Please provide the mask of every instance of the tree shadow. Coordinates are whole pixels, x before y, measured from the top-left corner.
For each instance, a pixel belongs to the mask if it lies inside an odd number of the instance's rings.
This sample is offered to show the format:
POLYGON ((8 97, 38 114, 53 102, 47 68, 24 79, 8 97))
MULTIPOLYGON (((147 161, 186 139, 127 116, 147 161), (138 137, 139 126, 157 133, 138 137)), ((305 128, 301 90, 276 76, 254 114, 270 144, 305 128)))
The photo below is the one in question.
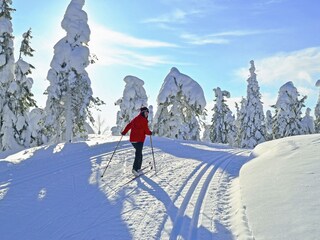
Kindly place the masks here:
POLYGON ((143 190, 148 192, 149 194, 153 196, 165 206, 166 211, 166 215, 164 219, 158 219, 162 222, 156 236, 149 236, 155 239, 161 239, 161 235, 162 231, 165 231, 165 223, 170 219, 173 223, 173 227, 171 231, 167 233, 170 237, 170 239, 195 239, 200 234, 202 239, 225 239, 223 240, 233 239, 232 233, 221 223, 216 220, 213 221, 216 231, 217 232, 213 232, 206 228, 202 226, 197 227, 193 227, 187 231, 181 231, 182 223, 188 226, 192 226, 193 219, 186 215, 181 216, 179 212, 179 208, 176 207, 174 203, 166 192, 155 182, 151 179, 145 176, 141 177, 146 184, 144 184, 139 178, 138 183, 138 187, 143 190))
MULTIPOLYGON (((97 187, 89 182, 92 166, 90 159, 98 153, 97 149, 92 149, 84 143, 72 143, 74 144, 54 145, 35 151, 30 159, 15 165, 7 162, 0 162, 0 191, 6 191, 0 202, 1 239, 80 239, 131 239, 132 235, 122 217, 122 205, 113 203, 106 198, 103 192, 97 191, 97 187)), ((115 144, 110 144, 107 149, 112 150, 115 144)), ((101 153, 105 152, 106 148, 101 148, 101 153)))
MULTIPOLYGON (((231 158, 234 166, 225 168, 224 170, 233 177, 238 177, 241 167, 253 158, 252 156, 237 155, 238 152, 245 152, 250 153, 252 149, 243 149, 232 147, 228 145, 194 141, 186 141, 182 140, 170 139, 159 137, 153 137, 153 149, 159 149, 165 153, 172 155, 179 158, 183 158, 192 159, 205 163, 210 163, 221 158, 231 158)), ((145 145, 151 147, 150 141, 146 141, 145 145)), ((155 159, 156 163, 162 164, 157 160, 159 159, 155 159)))

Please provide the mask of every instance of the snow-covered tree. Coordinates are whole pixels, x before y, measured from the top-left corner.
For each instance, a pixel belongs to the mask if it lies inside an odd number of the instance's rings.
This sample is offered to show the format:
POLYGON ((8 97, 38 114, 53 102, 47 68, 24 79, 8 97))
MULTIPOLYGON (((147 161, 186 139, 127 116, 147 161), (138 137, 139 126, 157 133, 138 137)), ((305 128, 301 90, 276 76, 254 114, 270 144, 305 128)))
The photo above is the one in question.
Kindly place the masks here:
POLYGON ((154 119, 154 131, 157 135, 172 138, 190 140, 200 140, 200 117, 204 114, 204 110, 206 103, 203 91, 200 85, 190 77, 179 72, 178 69, 173 67, 170 72, 166 77, 158 95, 157 100, 158 107, 154 119))
POLYGON ((46 91, 48 95, 46 106, 46 130, 50 136, 51 140, 56 142, 63 141, 71 142, 73 137, 80 137, 84 138, 87 136, 86 125, 87 120, 94 121, 90 110, 94 105, 98 105, 102 103, 98 98, 93 98, 90 79, 85 69, 90 64, 90 59, 89 49, 87 46, 90 39, 90 30, 87 22, 88 20, 86 12, 82 10, 85 0, 72 0, 68 6, 61 24, 62 28, 66 31, 67 35, 60 40, 54 47, 54 56, 50 64, 51 68, 48 72, 47 78, 50 84, 46 91))
POLYGON ((11 0, 0 0, 0 87, 0 150, 17 149, 19 145, 14 138, 15 132, 13 123, 17 121, 16 117, 10 108, 11 104, 14 99, 11 99, 12 95, 8 91, 11 85, 14 81, 14 67, 15 63, 14 56, 13 32, 11 19, 12 21, 11 13, 15 10, 9 6, 13 3, 11 0))
POLYGON ((314 119, 313 118, 310 114, 311 110, 312 109, 308 108, 307 107, 305 115, 302 119, 301 124, 302 122, 303 132, 305 134, 311 134, 315 133, 314 119))
POLYGON ((44 109, 38 108, 34 108, 29 112, 28 117, 29 121, 29 125, 28 127, 31 134, 31 136, 32 140, 29 147, 33 147, 41 145, 44 143, 48 142, 46 131, 44 123, 45 123, 45 113, 44 109))
POLYGON ((237 111, 236 115, 237 117, 235 123, 237 133, 236 138, 236 146, 240 146, 241 145, 242 137, 243 136, 246 129, 243 127, 245 127, 244 122, 246 115, 246 100, 243 96, 240 103, 240 108, 237 102, 236 105, 236 111, 237 111))
POLYGON ((275 110, 275 115, 273 118, 273 131, 274 139, 303 134, 303 127, 301 123, 302 118, 301 115, 302 114, 301 110, 304 106, 304 102, 306 98, 306 96, 299 100, 299 94, 297 90, 291 81, 289 81, 281 87, 278 94, 278 98, 276 104, 272 106, 275 110))
POLYGON ((32 65, 23 60, 22 56, 33 56, 33 50, 30 46, 31 33, 31 29, 23 34, 23 38, 20 50, 19 58, 15 65, 15 80, 10 85, 7 93, 10 99, 9 107, 15 118, 11 120, 13 120, 12 125, 14 130, 14 134, 13 136, 18 145, 25 147, 29 147, 32 141, 38 141, 32 137, 29 127, 30 123, 29 122, 28 115, 31 107, 37 107, 36 102, 33 98, 34 95, 32 94, 31 90, 33 83, 33 79, 28 75, 32 73, 31 69, 35 69, 32 65))
POLYGON ((247 148, 253 148, 258 144, 266 140, 265 134, 266 136, 265 119, 261 97, 260 90, 257 79, 255 71, 255 66, 253 60, 250 61, 251 66, 249 70, 250 72, 250 76, 247 80, 248 83, 247 88, 247 94, 246 103, 244 111, 245 115, 243 117, 242 122, 242 126, 243 130, 240 136, 240 147, 247 148))
POLYGON ((215 103, 213 110, 212 122, 210 134, 210 140, 215 143, 221 143, 233 145, 235 144, 236 131, 235 128, 235 121, 231 111, 226 103, 225 97, 230 98, 230 93, 227 91, 222 91, 219 87, 214 89, 213 89, 216 98, 215 103))
POLYGON ((270 110, 267 110, 266 115, 266 140, 272 140, 273 136, 272 127, 272 115, 270 110))
POLYGON ((154 114, 153 106, 151 105, 149 105, 149 109, 148 120, 149 127, 152 128, 153 124, 154 114))
MULTIPOLYGON (((315 131, 316 133, 320 133, 320 91, 319 93, 318 102, 317 102, 314 113, 315 113, 315 131)), ((316 87, 319 87, 320 90, 320 78, 316 83, 316 87)))
POLYGON ((148 99, 145 90, 143 86, 144 85, 144 81, 136 77, 132 76, 125 76, 124 80, 126 84, 123 93, 123 97, 119 99, 115 102, 115 105, 119 105, 120 109, 117 114, 116 126, 112 128, 112 135, 120 135, 124 128, 139 112, 141 107, 146 107, 148 99))
POLYGON ((203 135, 202 136, 201 141, 206 142, 211 142, 210 138, 211 124, 205 124, 204 127, 203 135))

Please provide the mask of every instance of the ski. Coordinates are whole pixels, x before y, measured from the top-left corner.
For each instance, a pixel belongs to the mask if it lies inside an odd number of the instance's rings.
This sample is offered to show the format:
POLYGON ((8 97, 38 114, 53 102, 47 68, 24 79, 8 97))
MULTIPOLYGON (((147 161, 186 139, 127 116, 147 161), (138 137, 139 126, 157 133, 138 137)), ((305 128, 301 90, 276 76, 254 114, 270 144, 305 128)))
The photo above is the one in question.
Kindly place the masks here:
MULTIPOLYGON (((150 170, 154 169, 153 168, 152 164, 150 161, 149 164, 141 169, 143 171, 148 168, 150 167, 150 170)), ((104 181, 106 180, 104 180, 106 176, 102 176, 102 174, 100 177, 101 181, 105 182, 104 181)))
POLYGON ((126 185, 132 182, 142 176, 143 176, 148 173, 154 168, 152 166, 150 169, 145 172, 143 172, 139 175, 134 177, 125 183, 119 188, 121 188, 126 185))

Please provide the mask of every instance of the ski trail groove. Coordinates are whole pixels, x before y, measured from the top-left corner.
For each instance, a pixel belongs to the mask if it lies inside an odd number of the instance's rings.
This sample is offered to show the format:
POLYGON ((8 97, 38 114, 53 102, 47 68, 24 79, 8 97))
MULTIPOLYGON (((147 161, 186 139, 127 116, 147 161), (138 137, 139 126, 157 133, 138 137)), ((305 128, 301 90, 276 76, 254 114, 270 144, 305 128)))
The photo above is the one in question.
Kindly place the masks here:
POLYGON ((188 186, 196 174, 204 168, 207 163, 205 162, 200 162, 194 169, 182 183, 181 187, 180 188, 175 194, 170 202, 169 206, 167 208, 167 215, 164 219, 162 223, 160 228, 160 232, 157 233, 158 238, 165 239, 169 238, 173 222, 178 217, 179 209, 176 205, 177 202, 180 201, 180 198, 185 198, 186 193, 185 192, 187 188, 188 190, 188 186), (172 214, 173 212, 173 216, 171 216, 172 214))
POLYGON ((213 165, 212 169, 205 180, 202 186, 201 191, 197 200, 195 209, 192 216, 191 226, 189 229, 188 238, 186 239, 198 239, 198 229, 202 223, 204 206, 206 203, 208 194, 208 190, 211 184, 219 171, 217 170, 224 171, 225 167, 228 165, 231 160, 232 157, 229 156, 229 157, 223 160, 214 166, 213 165))
MULTIPOLYGON (((180 206, 179 213, 180 214, 174 223, 173 227, 171 232, 170 239, 176 239, 182 236, 185 240, 188 235, 189 229, 192 228, 192 221, 193 221, 192 217, 194 211, 200 210, 204 195, 200 195, 199 196, 200 191, 195 191, 197 186, 199 186, 199 189, 203 188, 203 185, 206 179, 208 179, 208 184, 211 180, 211 178, 207 177, 210 172, 209 169, 212 168, 212 175, 217 171, 222 163, 227 159, 231 158, 234 155, 228 156, 232 151, 228 152, 223 152, 221 157, 216 157, 216 159, 210 163, 208 163, 203 172, 200 172, 195 180, 192 184, 194 187, 189 188, 188 192, 190 192, 190 199, 185 198, 184 203, 180 206)), ((205 194, 207 189, 205 187, 201 193, 205 194)))
POLYGON ((185 187, 186 193, 183 199, 179 198, 175 201, 175 205, 179 206, 178 212, 174 220, 171 232, 170 233, 170 239, 176 239, 181 236, 185 229, 190 226, 192 220, 191 216, 194 209, 199 207, 196 202, 198 198, 199 191, 195 190, 202 187, 205 179, 208 174, 208 170, 213 167, 211 166, 217 165, 217 169, 224 159, 230 157, 225 155, 232 152, 224 152, 222 151, 217 154, 211 162, 205 164, 205 166, 201 169, 197 175, 190 179, 189 183, 185 187))

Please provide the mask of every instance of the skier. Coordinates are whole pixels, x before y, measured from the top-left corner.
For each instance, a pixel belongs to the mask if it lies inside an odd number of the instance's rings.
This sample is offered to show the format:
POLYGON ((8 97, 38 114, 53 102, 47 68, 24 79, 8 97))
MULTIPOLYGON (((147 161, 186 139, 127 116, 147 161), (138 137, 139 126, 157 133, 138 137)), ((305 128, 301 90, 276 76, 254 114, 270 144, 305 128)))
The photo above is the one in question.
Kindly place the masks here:
POLYGON ((149 109, 146 107, 142 107, 141 106, 139 115, 134 118, 125 128, 120 134, 124 135, 131 129, 130 135, 130 139, 129 139, 131 143, 135 149, 135 158, 133 166, 132 173, 136 176, 138 176, 142 174, 141 168, 142 162, 142 152, 143 146, 145 139, 145 135, 152 135, 152 133, 149 129, 148 124, 148 119, 149 109))

